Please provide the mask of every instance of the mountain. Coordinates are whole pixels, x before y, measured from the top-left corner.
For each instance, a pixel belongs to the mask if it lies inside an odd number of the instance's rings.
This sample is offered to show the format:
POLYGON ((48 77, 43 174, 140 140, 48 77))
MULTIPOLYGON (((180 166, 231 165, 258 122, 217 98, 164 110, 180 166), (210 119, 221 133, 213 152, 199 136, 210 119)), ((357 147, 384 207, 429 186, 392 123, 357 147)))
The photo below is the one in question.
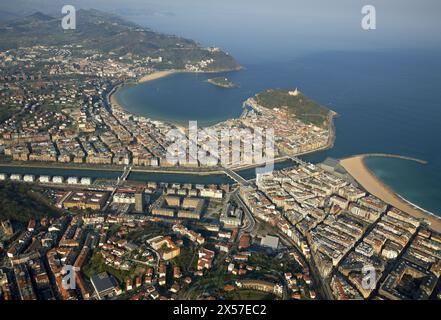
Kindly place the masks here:
POLYGON ((195 41, 174 36, 155 32, 149 29, 141 27, 114 15, 95 10, 81 10, 77 11, 75 30, 64 30, 61 26, 61 18, 53 18, 42 13, 38 12, 25 17, 5 22, 0 24, 0 32, 2 36, 0 40, 0 51, 22 47, 28 47, 36 45, 57 46, 71 45, 80 46, 84 49, 93 49, 101 51, 105 54, 112 53, 121 56, 129 53, 141 56, 162 56, 164 60, 173 61, 173 68, 181 68, 187 63, 213 58, 216 62, 211 65, 212 70, 228 70, 240 68, 234 58, 222 51, 208 50, 199 46, 195 41))
POLYGON ((9 11, 5 10, 0 10, 0 21, 7 21, 15 19, 19 17, 19 15, 9 11))

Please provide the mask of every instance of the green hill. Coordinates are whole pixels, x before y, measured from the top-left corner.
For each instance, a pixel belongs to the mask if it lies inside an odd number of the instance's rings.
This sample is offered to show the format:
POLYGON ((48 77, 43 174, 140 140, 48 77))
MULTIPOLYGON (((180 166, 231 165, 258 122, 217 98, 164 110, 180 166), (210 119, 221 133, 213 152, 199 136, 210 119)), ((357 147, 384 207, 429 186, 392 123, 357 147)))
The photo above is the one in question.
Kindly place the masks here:
POLYGON ((78 10, 76 18, 76 30, 64 30, 61 26, 61 19, 51 17, 42 13, 38 12, 28 16, 0 24, 0 51, 22 47, 28 47, 36 45, 55 46, 76 46, 80 50, 89 49, 98 50, 107 55, 112 54, 118 56, 122 56, 129 53, 140 56, 161 56, 166 60, 171 60, 173 64, 168 64, 163 68, 183 68, 185 64, 211 58, 215 60, 206 71, 227 70, 232 70, 240 67, 233 57, 222 51, 215 51, 200 47, 195 41, 174 36, 155 32, 124 20, 116 16, 96 10, 78 10))
POLYGON ((323 106, 312 100, 300 92, 296 92, 288 90, 271 89, 257 94, 254 99, 260 106, 272 109, 277 108, 281 109, 285 108, 296 117, 305 123, 320 126, 326 125, 331 110, 323 106))
POLYGON ((29 221, 31 217, 38 219, 49 216, 58 216, 59 212, 51 207, 46 201, 40 193, 30 190, 30 187, 23 184, 0 183, 0 220, 6 220, 8 219, 16 221, 25 222, 29 221))

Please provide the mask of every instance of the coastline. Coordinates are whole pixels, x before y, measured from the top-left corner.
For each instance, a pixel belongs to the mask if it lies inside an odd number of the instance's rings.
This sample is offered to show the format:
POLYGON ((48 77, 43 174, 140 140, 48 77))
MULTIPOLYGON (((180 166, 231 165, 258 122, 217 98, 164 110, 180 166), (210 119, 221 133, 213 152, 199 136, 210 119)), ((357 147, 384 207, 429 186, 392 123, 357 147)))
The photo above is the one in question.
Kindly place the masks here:
MULTIPOLYGON (((235 69, 218 70, 208 71, 189 71, 181 69, 173 69, 156 71, 152 73, 145 75, 141 77, 137 80, 131 80, 124 82, 120 83, 113 87, 111 91, 108 93, 107 98, 108 103, 111 109, 117 109, 127 113, 131 113, 120 104, 118 102, 115 96, 119 89, 129 84, 139 84, 148 82, 160 79, 174 74, 183 73, 217 73, 238 71, 242 69, 242 67, 235 69)), ((175 123, 167 121, 163 121, 171 124, 182 130, 182 125, 175 123)))
POLYGON ((359 155, 340 160, 341 165, 365 190, 387 203, 403 211, 416 218, 425 220, 429 222, 431 228, 438 232, 441 232, 441 218, 412 204, 396 193, 388 186, 383 183, 366 165, 364 159, 370 155, 359 155))
MULTIPOLYGON (((157 71, 146 75, 135 81, 122 82, 115 86, 107 95, 107 101, 111 109, 118 110, 125 113, 132 114, 132 113, 126 110, 118 101, 115 94, 117 93, 119 89, 131 83, 138 84, 156 80, 162 78, 179 73, 214 73, 240 71, 242 68, 237 69, 227 70, 203 71, 191 71, 175 69, 157 71)), ((329 110, 328 120, 329 136, 326 144, 316 149, 307 151, 290 156, 281 154, 278 158, 274 158, 274 163, 286 161, 292 157, 297 157, 311 154, 327 150, 333 148, 336 139, 335 118, 338 117, 338 113, 332 110, 329 110)), ((174 122, 159 120, 162 122, 170 124, 185 134, 188 129, 182 124, 174 122)), ((238 171, 250 169, 259 167, 261 164, 254 164, 230 168, 231 170, 238 171)))
POLYGON ((165 70, 161 71, 157 71, 146 75, 141 77, 137 82, 138 83, 142 83, 151 81, 159 79, 176 73, 185 72, 182 70, 165 70))

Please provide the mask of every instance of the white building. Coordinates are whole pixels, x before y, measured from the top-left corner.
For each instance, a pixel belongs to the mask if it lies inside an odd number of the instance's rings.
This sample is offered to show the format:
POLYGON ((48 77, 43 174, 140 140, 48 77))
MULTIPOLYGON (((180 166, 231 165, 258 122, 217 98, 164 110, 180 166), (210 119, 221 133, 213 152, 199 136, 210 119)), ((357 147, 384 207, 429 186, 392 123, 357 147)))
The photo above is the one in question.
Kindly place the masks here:
POLYGON ((64 182, 64 178, 61 176, 54 176, 52 180, 54 184, 55 183, 60 184, 64 182))
POLYGON ((78 177, 70 177, 67 179, 67 183, 70 184, 78 184, 78 177))
POLYGON ((90 185, 92 183, 91 178, 86 177, 82 177, 84 178, 81 178, 81 184, 84 185, 90 185))
POLYGON ((20 174, 11 174, 10 179, 13 181, 21 181, 22 179, 22 175, 20 174))
POLYGON ((121 203, 134 204, 135 202, 135 195, 132 193, 115 193, 113 198, 113 202, 116 203, 121 203))
POLYGON ((221 190, 204 189, 206 188, 200 190, 200 196, 202 197, 213 198, 222 199, 223 195, 223 191, 221 190))
POLYGON ((44 175, 43 175, 39 177, 39 182, 42 183, 49 183, 50 181, 50 176, 44 175))
POLYGON ((35 180, 35 176, 33 175, 24 175, 23 180, 26 182, 34 182, 35 180))

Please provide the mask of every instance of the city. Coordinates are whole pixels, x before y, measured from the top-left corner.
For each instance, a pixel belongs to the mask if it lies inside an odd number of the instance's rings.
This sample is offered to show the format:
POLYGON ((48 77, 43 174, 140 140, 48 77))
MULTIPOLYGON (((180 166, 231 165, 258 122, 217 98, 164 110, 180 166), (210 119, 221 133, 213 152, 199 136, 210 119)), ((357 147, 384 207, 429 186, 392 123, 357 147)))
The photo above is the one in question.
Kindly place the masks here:
MULTIPOLYGON (((205 45, 183 37, 164 34, 116 15, 98 10, 81 8, 76 11, 78 25, 70 31, 62 28, 62 16, 37 11, 0 22, 0 208, 0 301, 25 300, 190 300, 194 301, 345 300, 441 300, 441 220, 438 215, 393 187, 386 168, 374 169, 367 163, 373 159, 404 161, 422 167, 407 169, 402 164, 390 165, 410 174, 437 163, 412 146, 390 151, 386 148, 368 146, 357 134, 370 112, 365 109, 357 112, 363 116, 355 120, 352 109, 340 107, 336 101, 360 93, 348 87, 328 95, 312 89, 317 77, 300 81, 289 80, 280 72, 266 78, 267 68, 256 76, 252 63, 239 64, 233 56, 216 45, 205 45), (195 116, 183 117, 177 109, 192 109, 194 90, 209 103, 206 109, 223 109, 222 119, 206 119, 195 111, 195 116), (148 91, 153 98, 143 101, 144 109, 138 112, 128 111, 131 100, 122 98, 128 89, 148 91), (153 105, 155 93, 166 106, 158 105, 166 113, 179 113, 180 121, 163 119, 153 105), (231 113, 226 109, 233 101, 239 106, 231 113), (200 119, 211 124, 197 126, 200 119), (216 103, 225 97, 222 107, 216 103)), ((387 129, 397 118, 374 112, 373 118, 387 129)), ((436 198, 440 191, 436 187, 422 193, 436 198)), ((300 59, 295 72, 310 71, 300 59)), ((330 84, 338 77, 334 75, 324 79, 330 84)))

